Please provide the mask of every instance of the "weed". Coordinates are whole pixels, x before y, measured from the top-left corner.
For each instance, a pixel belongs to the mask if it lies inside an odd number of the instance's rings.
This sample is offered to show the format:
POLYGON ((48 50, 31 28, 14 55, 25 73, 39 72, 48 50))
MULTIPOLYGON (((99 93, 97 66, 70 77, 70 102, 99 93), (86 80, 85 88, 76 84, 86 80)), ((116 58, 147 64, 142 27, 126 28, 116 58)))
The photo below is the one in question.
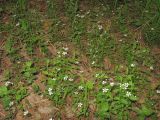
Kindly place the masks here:
POLYGON ((113 54, 111 52, 114 48, 114 40, 112 39, 107 31, 105 31, 101 33, 101 29, 100 31, 97 27, 93 29, 94 30, 89 33, 89 38, 88 53, 92 62, 93 66, 98 65, 100 65, 101 67, 104 57, 107 55, 113 54))
POLYGON ((20 89, 16 91, 15 98, 16 102, 20 102, 23 98, 27 96, 27 89, 25 87, 21 87, 20 89))
POLYGON ((22 75, 23 73, 24 78, 28 84, 30 84, 36 79, 35 75, 37 72, 36 68, 33 66, 33 62, 31 61, 29 61, 25 63, 22 70, 22 75))
POLYGON ((70 21, 74 21, 78 8, 78 4, 79 0, 65 0, 65 7, 67 16, 69 16, 70 20, 70 21))

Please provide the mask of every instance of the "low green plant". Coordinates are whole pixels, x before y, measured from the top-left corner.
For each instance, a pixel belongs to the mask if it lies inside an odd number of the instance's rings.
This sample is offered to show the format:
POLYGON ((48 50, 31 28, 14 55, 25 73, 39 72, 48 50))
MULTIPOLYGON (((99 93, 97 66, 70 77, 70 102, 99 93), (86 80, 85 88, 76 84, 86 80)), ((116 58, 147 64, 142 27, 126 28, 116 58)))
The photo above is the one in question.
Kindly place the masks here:
POLYGON ((52 101, 53 100, 56 105, 60 104, 64 104, 65 103, 65 99, 69 93, 73 90, 74 86, 74 84, 73 83, 76 78, 76 74, 75 76, 72 72, 77 67, 73 64, 75 64, 75 60, 74 58, 70 58, 66 57, 67 51, 66 51, 63 49, 58 52, 58 56, 55 59, 47 61, 47 65, 45 70, 42 71, 43 74, 47 77, 45 81, 46 81, 46 85, 47 85, 46 89, 46 93, 49 97, 52 101))
POLYGON ((85 29, 84 18, 79 18, 81 17, 76 16, 72 24, 72 27, 71 38, 74 43, 82 49, 84 47, 82 42, 82 38, 85 33, 85 29))
POLYGON ((97 82, 97 86, 98 88, 96 94, 97 113, 96 113, 98 117, 99 117, 102 119, 118 119, 120 120, 129 118, 129 110, 131 109, 132 105, 137 99, 138 98, 134 95, 136 90, 136 89, 134 81, 135 81, 133 76, 131 75, 119 75, 117 74, 114 79, 111 77, 102 72, 98 73, 96 73, 95 78, 97 82))
POLYGON ((27 61, 23 66, 22 70, 21 74, 22 73, 24 80, 25 78, 26 83, 30 84, 36 79, 35 75, 37 72, 37 70, 34 66, 32 61, 27 61))
POLYGON ((22 13, 26 11, 27 9, 27 1, 25 0, 17 0, 17 8, 19 13, 22 13))
POLYGON ((38 93, 40 89, 38 85, 35 83, 34 84, 33 82, 32 87, 35 93, 38 93))
POLYGON ((154 113, 152 109, 147 107, 144 105, 142 105, 141 108, 134 108, 134 111, 136 111, 138 115, 139 119, 140 120, 144 120, 145 118, 150 116, 154 113))
POLYGON ((16 44, 12 38, 8 38, 6 42, 4 47, 7 54, 11 59, 13 61, 15 61, 19 59, 19 55, 17 53, 18 49, 16 47, 15 49, 15 44, 16 44))
POLYGON ((28 95, 27 93, 27 89, 25 87, 21 87, 16 91, 15 96, 15 98, 16 102, 20 102, 22 99, 28 95))
POLYGON ((5 86, 1 86, 0 89, 0 100, 1 100, 3 105, 6 110, 7 110, 12 106, 10 104, 12 100, 10 99, 12 99, 10 95, 15 95, 13 94, 14 92, 15 91, 11 91, 5 86))
POLYGON ((125 61, 126 59, 129 65, 135 62, 142 65, 148 66, 148 67, 153 65, 154 63, 154 61, 151 55, 150 56, 150 51, 149 49, 142 46, 141 45, 139 42, 134 41, 129 43, 127 44, 129 45, 125 45, 128 43, 126 43, 120 46, 122 47, 121 51, 122 50, 123 57, 124 55, 125 61))
POLYGON ((93 101, 89 99, 91 98, 89 97, 95 97, 90 95, 91 94, 93 94, 94 86, 94 82, 91 80, 86 81, 86 82, 82 80, 81 83, 77 84, 76 87, 78 88, 75 88, 73 93, 72 94, 73 100, 73 104, 72 104, 74 112, 78 114, 76 115, 80 117, 83 116, 89 116, 89 105, 93 104, 93 101))
POLYGON ((69 16, 70 21, 74 21, 74 19, 78 9, 78 6, 79 0, 65 0, 65 7, 67 16, 69 16))
POLYGON ((88 50, 88 54, 91 60, 92 62, 93 60, 92 65, 95 66, 102 66, 103 61, 106 55, 112 55, 112 51, 114 50, 114 46, 115 44, 113 38, 112 39, 107 31, 104 31, 103 33, 102 29, 100 30, 96 27, 92 29, 94 30, 90 32, 89 35, 89 41, 88 50))

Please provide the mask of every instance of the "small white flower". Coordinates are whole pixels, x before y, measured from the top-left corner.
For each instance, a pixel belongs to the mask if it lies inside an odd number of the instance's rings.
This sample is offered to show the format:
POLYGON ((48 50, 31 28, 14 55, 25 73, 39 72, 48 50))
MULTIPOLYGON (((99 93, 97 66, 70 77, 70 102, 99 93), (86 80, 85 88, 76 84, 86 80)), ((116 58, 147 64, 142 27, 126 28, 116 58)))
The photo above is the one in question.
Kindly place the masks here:
POLYGON ((129 86, 129 83, 124 83, 124 86, 127 87, 129 86))
POLYGON ((51 91, 49 91, 49 95, 52 95, 54 93, 51 91))
POLYGON ((123 85, 123 89, 127 89, 129 85, 128 83, 124 83, 123 85))
POLYGON ((57 54, 60 54, 62 52, 58 51, 57 54))
POLYGON ((61 56, 62 55, 58 55, 59 59, 61 56))
POLYGON ((73 78, 69 78, 69 81, 74 81, 74 79, 73 78))
POLYGON ((89 12, 88 10, 86 14, 89 14, 90 13, 90 9, 89 12))
POLYGON ((154 70, 153 66, 150 66, 150 70, 154 70))
POLYGON ((78 17, 80 17, 80 15, 78 14, 75 15, 78 17))
POLYGON ((66 80, 70 77, 66 76, 62 79, 66 80))
POLYGON ((65 55, 63 56, 67 55, 67 52, 62 52, 62 55, 65 55))
POLYGON ((22 62, 18 61, 16 62, 19 64, 22 62))
POLYGON ((17 26, 21 25, 20 24, 19 21, 16 25, 17 26))
POLYGON ((13 101, 9 103, 10 108, 12 105, 13 107, 14 102, 13 101))
POLYGON ((73 93, 76 95, 79 93, 77 91, 73 93))
POLYGON ((121 84, 120 82, 120 86, 121 88, 126 90, 128 88, 129 84, 127 83, 121 84))
POLYGON ((29 114, 28 110, 24 111, 23 115, 25 116, 29 114))
POLYGON ((82 73, 85 71, 82 70, 78 72, 82 73))
POLYGON ((60 68, 56 68, 58 72, 59 71, 62 70, 60 68))
POLYGON ((107 81, 102 81, 102 83, 103 85, 107 83, 107 81))
POLYGON ((151 28, 152 31, 156 29, 152 28, 151 28))
POLYGON ((103 93, 105 93, 110 89, 104 88, 102 89, 103 93))
POLYGON ((77 64, 79 64, 79 61, 74 62, 77 64))
POLYGON ((83 104, 82 103, 78 103, 78 107, 81 108, 83 104))
POLYGON ((111 81, 110 86, 114 86, 115 84, 116 83, 112 82, 111 81))
POLYGON ((47 94, 52 95, 53 94, 52 89, 53 88, 49 88, 48 91, 49 93, 47 94))
POLYGON ((53 89, 52 88, 48 88, 48 92, 52 91, 53 89))
POLYGON ((5 86, 13 85, 13 83, 9 81, 8 80, 5 84, 5 86))
POLYGON ((95 63, 95 61, 94 61, 90 64, 94 65, 95 63))
POLYGON ((84 18, 85 16, 86 15, 81 15, 80 18, 84 18))
POLYGON ((135 67, 135 63, 134 65, 132 62, 131 67, 135 67))
POLYGON ((124 37, 127 37, 129 35, 125 34, 124 33, 124 37))
POLYGON ((52 118, 48 119, 51 120, 55 120, 52 118))
POLYGON ((69 48, 65 47, 62 48, 66 51, 68 51, 69 48))
POLYGON ((103 29, 103 26, 102 25, 98 25, 98 29, 101 30, 103 29))
POLYGON ((52 78, 53 81, 56 81, 56 78, 52 78))
POLYGON ((158 93, 156 94, 160 94, 160 90, 155 91, 158 93))
POLYGON ((84 87, 83 86, 79 86, 78 88, 79 90, 83 90, 84 87))
POLYGON ((121 39, 118 41, 122 42, 124 40, 121 39))
POLYGON ((128 92, 127 90, 126 96, 129 97, 131 96, 131 92, 128 92))
POLYGON ((98 72, 95 76, 97 78, 99 76, 98 72))

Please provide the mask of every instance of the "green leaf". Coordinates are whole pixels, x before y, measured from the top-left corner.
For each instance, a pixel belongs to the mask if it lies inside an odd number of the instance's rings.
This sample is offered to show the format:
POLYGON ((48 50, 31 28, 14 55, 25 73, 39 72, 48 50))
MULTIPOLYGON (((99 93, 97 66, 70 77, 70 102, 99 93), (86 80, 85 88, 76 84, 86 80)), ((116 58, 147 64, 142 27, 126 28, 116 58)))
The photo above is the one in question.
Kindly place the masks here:
POLYGON ((126 105, 129 104, 128 100, 122 98, 121 100, 120 98, 120 101, 121 103, 126 105))
POLYGON ((147 106, 142 106, 142 112, 143 112, 145 116, 149 116, 153 113, 152 109, 145 107, 147 106))
POLYGON ((32 61, 27 61, 29 62, 26 62, 25 66, 26 64, 26 67, 30 68, 32 65, 33 64, 32 61))
POLYGON ((137 112, 139 116, 139 118, 144 118, 149 116, 153 114, 153 110, 152 109, 147 107, 144 105, 140 108, 142 109, 138 108, 134 108, 133 110, 137 112))
POLYGON ((131 96, 128 98, 132 101, 137 101, 139 99, 137 97, 132 95, 133 96, 131 96))
POLYGON ((2 100, 3 105, 5 109, 11 107, 9 105, 11 101, 9 97, 10 96, 5 96, 2 100))
POLYGON ((1 86, 0 89, 0 97, 2 97, 8 94, 8 90, 6 86, 1 86))
POLYGON ((86 85, 89 90, 93 89, 94 85, 93 81, 87 81, 86 85))
POLYGON ((19 89, 21 90, 18 90, 15 97, 16 97, 16 101, 18 102, 22 100, 26 95, 27 97, 27 89, 22 87, 22 88, 19 89))

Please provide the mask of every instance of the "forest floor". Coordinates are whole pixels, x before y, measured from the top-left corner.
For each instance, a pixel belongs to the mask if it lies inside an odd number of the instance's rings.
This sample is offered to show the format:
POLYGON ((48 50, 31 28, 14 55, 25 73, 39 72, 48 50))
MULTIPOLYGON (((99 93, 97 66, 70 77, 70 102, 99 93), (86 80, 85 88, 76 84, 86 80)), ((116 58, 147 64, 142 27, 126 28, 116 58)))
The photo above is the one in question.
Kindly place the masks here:
MULTIPOLYGON (((142 2, 125 4, 121 3, 117 8, 112 8, 112 3, 103 4, 97 1, 91 1, 83 0, 79 2, 62 0, 28 0, 28 3, 23 0, 16 1, 0 2, 0 120, 80 120, 132 120, 160 120, 160 50, 159 46, 149 46, 145 41, 144 30, 156 31, 156 28, 151 27, 143 29, 137 20, 139 16, 137 17, 138 9, 132 9, 136 6, 139 6, 139 10, 143 8, 142 2)), ((150 15, 148 11, 144 14, 150 15)))

